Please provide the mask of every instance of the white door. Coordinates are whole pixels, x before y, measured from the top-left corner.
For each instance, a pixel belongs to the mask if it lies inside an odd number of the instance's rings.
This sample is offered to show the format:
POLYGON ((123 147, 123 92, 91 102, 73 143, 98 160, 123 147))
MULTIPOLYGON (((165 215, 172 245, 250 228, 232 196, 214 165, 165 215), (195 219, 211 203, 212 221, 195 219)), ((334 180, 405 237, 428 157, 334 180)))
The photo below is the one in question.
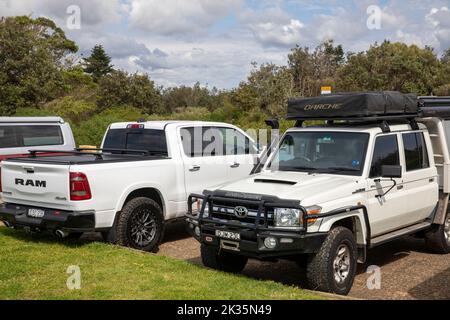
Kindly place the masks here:
POLYGON ((201 126, 182 127, 179 133, 183 148, 183 161, 185 173, 185 186, 187 195, 194 193, 200 194, 206 189, 210 189, 214 190, 216 186, 218 186, 229 180, 228 173, 229 164, 223 152, 223 141, 221 133, 217 128, 201 126))
POLYGON ((424 137, 423 132, 410 132, 401 135, 402 148, 405 161, 405 171, 403 176, 404 186, 404 191, 408 194, 409 200, 407 204, 407 211, 402 219, 405 223, 410 225, 424 220, 431 215, 438 202, 438 180, 436 167, 430 165, 430 159, 433 155, 427 149, 424 137))
POLYGON ((381 178, 381 167, 384 165, 401 165, 399 149, 398 134, 388 134, 386 135, 381 135, 376 138, 372 154, 371 168, 369 173, 367 198, 368 204, 368 213, 371 226, 372 237, 384 234, 402 227, 403 223, 402 218, 407 209, 408 202, 410 198, 406 196, 402 178, 398 178, 394 179, 397 184, 393 189, 383 196, 394 184, 391 180, 381 178))
POLYGON ((221 131, 224 137, 224 151, 228 165, 228 180, 238 180, 247 177, 253 169, 257 161, 258 155, 258 149, 255 143, 240 131, 234 128, 220 128, 221 131))

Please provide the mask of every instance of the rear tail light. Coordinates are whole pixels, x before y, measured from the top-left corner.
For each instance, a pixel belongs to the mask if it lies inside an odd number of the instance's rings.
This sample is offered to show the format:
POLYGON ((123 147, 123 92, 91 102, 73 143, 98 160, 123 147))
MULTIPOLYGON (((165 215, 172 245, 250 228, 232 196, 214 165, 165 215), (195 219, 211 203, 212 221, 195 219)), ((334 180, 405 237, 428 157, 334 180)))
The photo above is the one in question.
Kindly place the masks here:
POLYGON ((80 172, 72 173, 71 171, 70 176, 70 197, 71 201, 77 201, 88 200, 92 198, 91 192, 88 180, 85 174, 83 173, 78 173, 80 172))

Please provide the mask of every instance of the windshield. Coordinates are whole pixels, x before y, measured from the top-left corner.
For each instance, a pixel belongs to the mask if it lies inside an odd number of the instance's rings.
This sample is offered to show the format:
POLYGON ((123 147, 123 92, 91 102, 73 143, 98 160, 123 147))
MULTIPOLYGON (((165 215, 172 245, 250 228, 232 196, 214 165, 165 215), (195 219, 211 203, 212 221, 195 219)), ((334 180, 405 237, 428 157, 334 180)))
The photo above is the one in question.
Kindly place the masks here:
POLYGON ((151 153, 166 155, 168 154, 165 131, 161 130, 143 129, 110 129, 107 134, 105 140, 103 147, 105 149, 128 149, 149 151, 151 153))
POLYGON ((369 134, 365 133, 339 132, 291 132, 286 134, 280 145, 279 150, 268 167, 272 170, 287 171, 315 172, 320 173, 330 173, 348 175, 361 175, 363 170, 365 155, 369 138, 369 134))

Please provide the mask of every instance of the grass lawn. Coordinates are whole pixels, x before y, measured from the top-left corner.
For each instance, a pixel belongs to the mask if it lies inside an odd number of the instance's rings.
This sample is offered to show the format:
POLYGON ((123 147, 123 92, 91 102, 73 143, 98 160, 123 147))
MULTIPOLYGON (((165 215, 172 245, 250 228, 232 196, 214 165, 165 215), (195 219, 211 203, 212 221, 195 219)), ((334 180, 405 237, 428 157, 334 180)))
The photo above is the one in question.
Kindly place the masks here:
POLYGON ((0 227, 0 299, 253 299, 325 299, 318 293, 311 292, 269 281, 261 281, 206 269, 172 258, 143 253, 103 243, 84 241, 60 241, 50 236, 40 235, 28 235, 23 232, 0 227), (81 271, 81 290, 68 290, 66 283, 68 278, 67 269, 71 265, 79 266, 81 271))

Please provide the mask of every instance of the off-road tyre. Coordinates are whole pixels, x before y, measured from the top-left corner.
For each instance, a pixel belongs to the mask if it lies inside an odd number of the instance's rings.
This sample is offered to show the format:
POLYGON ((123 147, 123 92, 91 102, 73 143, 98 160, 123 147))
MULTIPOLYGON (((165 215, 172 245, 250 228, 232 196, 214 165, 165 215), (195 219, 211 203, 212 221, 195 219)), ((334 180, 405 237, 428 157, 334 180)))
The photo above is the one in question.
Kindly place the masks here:
POLYGON ((309 256, 307 264, 307 282, 310 289, 342 295, 347 295, 351 289, 354 281, 357 265, 357 247, 353 233, 349 229, 339 226, 331 230, 317 253, 309 256), (335 261, 340 261, 338 257, 339 252, 344 252, 342 256, 346 262, 342 263, 340 268, 335 268, 336 264, 341 265, 335 261), (345 273, 342 268, 348 265, 346 276, 338 276, 345 273), (340 278, 337 281, 336 277, 340 278))
POLYGON ((144 197, 137 197, 126 203, 116 221, 114 230, 110 230, 110 238, 119 245, 139 250, 150 252, 157 252, 164 233, 164 221, 162 209, 154 200, 144 197))
POLYGON ((450 253, 450 214, 448 212, 443 225, 433 225, 431 229, 425 234, 425 239, 427 247, 429 250, 435 253, 444 254, 450 253))

